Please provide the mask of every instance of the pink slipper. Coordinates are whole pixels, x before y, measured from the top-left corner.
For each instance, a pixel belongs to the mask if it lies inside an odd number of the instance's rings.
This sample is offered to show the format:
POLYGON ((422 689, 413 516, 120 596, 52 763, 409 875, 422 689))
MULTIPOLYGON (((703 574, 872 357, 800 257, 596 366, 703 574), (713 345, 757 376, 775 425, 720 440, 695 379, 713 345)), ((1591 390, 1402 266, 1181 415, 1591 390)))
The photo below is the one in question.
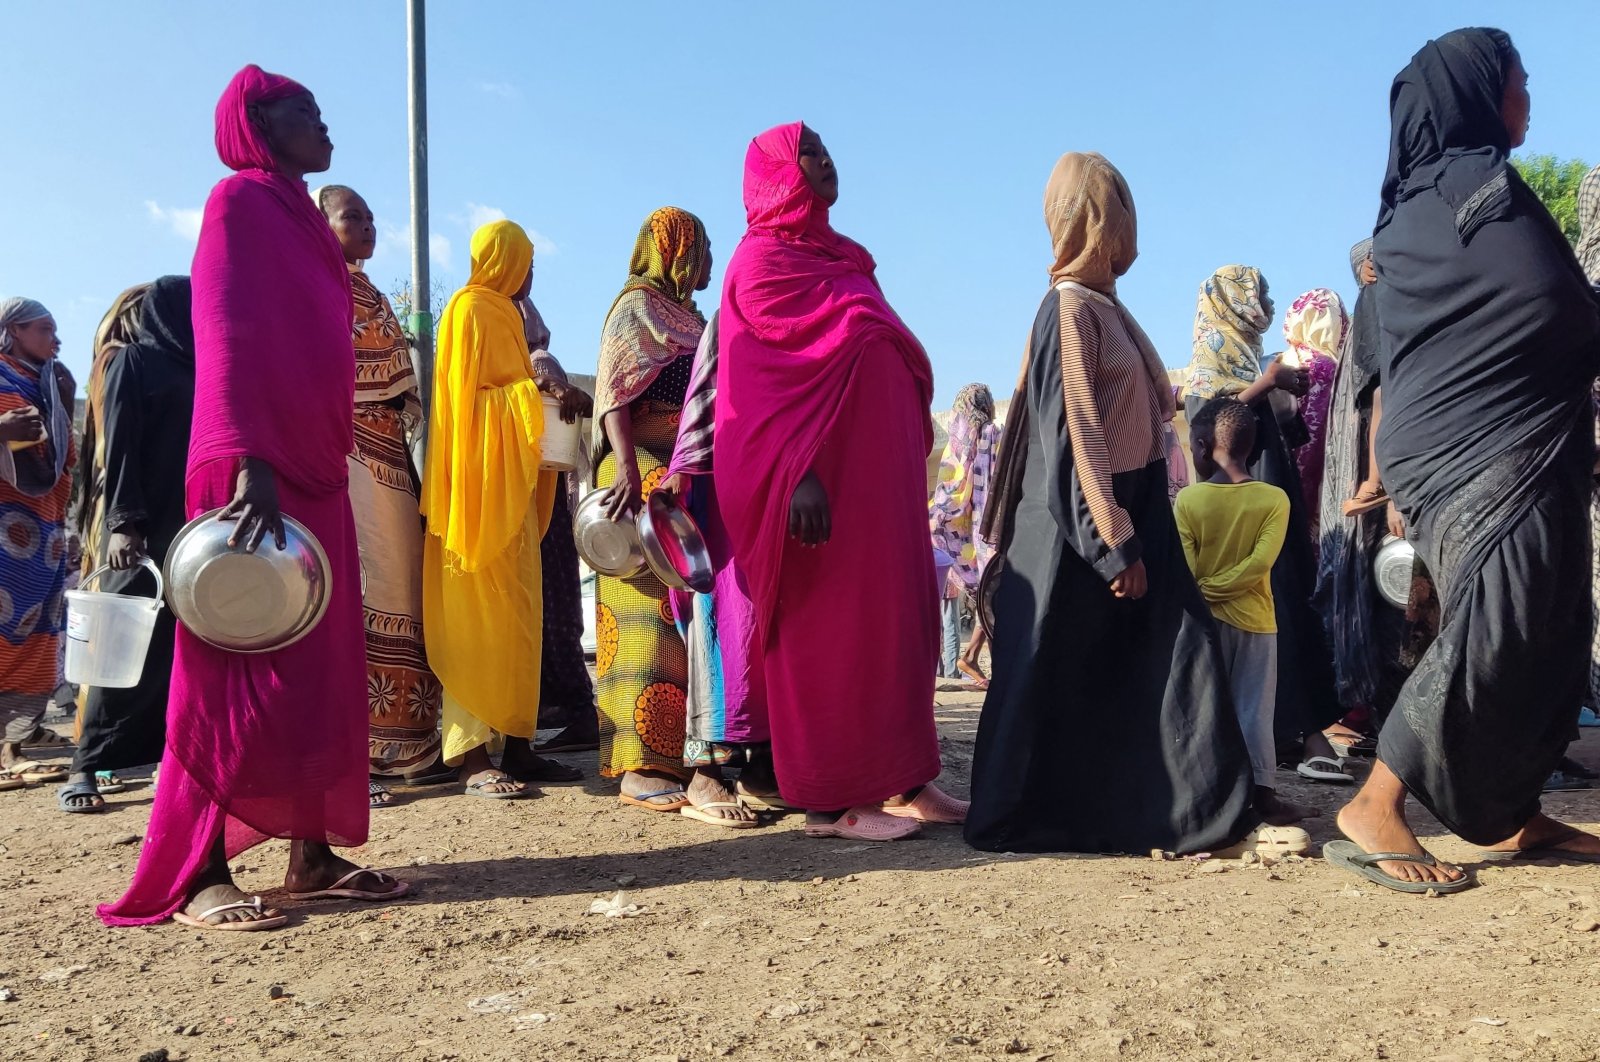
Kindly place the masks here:
POLYGON ((847 810, 836 822, 825 824, 806 823, 805 832, 807 837, 836 838, 869 842, 887 842, 910 838, 921 831, 918 823, 884 814, 883 809, 872 807, 858 807, 847 810))
POLYGON ((945 793, 934 784, 930 783, 923 787, 916 797, 908 804, 895 806, 886 804, 882 809, 885 814, 904 819, 912 819, 920 823, 961 824, 966 821, 970 802, 955 798, 945 793))

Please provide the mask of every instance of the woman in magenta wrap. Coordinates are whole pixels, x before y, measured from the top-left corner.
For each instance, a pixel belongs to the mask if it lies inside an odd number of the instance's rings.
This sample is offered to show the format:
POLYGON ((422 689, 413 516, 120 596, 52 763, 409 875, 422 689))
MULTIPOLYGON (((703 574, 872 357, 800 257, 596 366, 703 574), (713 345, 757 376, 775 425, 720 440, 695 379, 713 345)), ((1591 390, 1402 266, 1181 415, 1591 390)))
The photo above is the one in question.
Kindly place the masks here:
POLYGON ((883 297, 868 251, 832 229, 828 214, 838 195, 838 172, 816 132, 794 122, 758 135, 747 151, 744 181, 748 228, 728 268, 719 323, 714 482, 724 522, 748 583, 762 654, 777 782, 784 801, 807 810, 807 835, 877 841, 910 836, 925 822, 961 822, 967 807, 932 785, 941 768, 932 706, 939 626, 937 590, 927 532, 926 459, 932 445, 932 375, 927 353, 883 297))
POLYGON ((206 205, 192 273, 196 358, 196 397, 186 473, 187 510, 191 517, 222 507, 221 519, 237 522, 232 541, 251 550, 283 547, 283 515, 293 516, 313 532, 329 556, 332 577, 328 611, 313 631, 290 647, 253 656, 217 649, 178 628, 168 710, 168 735, 151 820, 133 881, 123 898, 98 910, 110 925, 146 925, 171 918, 200 929, 257 930, 284 925, 285 915, 240 892, 230 877, 227 860, 265 839, 293 841, 285 887, 291 898, 389 899, 405 894, 406 884, 337 857, 330 846, 361 846, 368 830, 365 658, 356 543, 347 490, 347 454, 353 450, 353 302, 342 252, 305 185, 304 174, 327 170, 333 149, 313 95, 296 82, 249 65, 234 77, 216 107, 218 156, 235 173, 216 185, 206 205))

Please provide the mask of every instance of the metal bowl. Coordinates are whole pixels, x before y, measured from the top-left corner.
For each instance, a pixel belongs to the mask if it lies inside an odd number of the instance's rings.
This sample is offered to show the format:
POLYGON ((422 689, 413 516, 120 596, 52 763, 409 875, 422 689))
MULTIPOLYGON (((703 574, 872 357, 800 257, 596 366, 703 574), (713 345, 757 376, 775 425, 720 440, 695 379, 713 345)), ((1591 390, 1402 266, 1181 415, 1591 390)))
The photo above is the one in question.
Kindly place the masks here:
POLYGON ((1387 534, 1373 558, 1373 574, 1379 593, 1388 604, 1398 608, 1407 608, 1409 604, 1416 553, 1414 547, 1406 540, 1387 534))
POLYGON ((211 646, 243 653, 263 653, 281 649, 305 637, 320 621, 328 608, 332 573, 327 555, 315 537, 302 523, 284 514, 285 548, 280 551, 269 536, 253 554, 226 543, 238 524, 217 520, 220 508, 198 516, 183 527, 172 542, 165 563, 168 605, 188 630, 211 646))
POLYGON ((700 530, 690 514, 668 492, 654 491, 637 518, 639 537, 647 563, 666 585, 676 590, 710 593, 714 585, 715 572, 709 550, 700 530))
POLYGON ((593 490, 581 500, 574 514, 574 535, 578 552, 588 566, 600 574, 617 578, 630 578, 645 570, 647 565, 637 526, 632 521, 614 522, 606 515, 604 501, 605 489, 593 490))

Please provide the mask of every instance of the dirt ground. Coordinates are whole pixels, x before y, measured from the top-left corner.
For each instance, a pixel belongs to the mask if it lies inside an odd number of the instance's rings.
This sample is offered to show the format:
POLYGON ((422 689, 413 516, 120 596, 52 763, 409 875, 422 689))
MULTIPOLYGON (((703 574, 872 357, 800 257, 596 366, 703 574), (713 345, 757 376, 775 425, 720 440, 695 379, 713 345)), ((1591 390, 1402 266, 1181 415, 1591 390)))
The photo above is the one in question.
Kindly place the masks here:
MULTIPOLYGON (((612 786, 592 780, 522 802, 468 800, 449 789, 401 790, 401 804, 375 815, 371 841, 355 858, 403 873, 415 886, 412 896, 386 909, 345 902, 285 906, 294 920, 278 933, 230 935, 167 926, 112 932, 93 919, 92 903, 117 897, 130 875, 151 802, 148 785, 111 798, 110 814, 69 818, 55 811, 52 785, 0 797, 0 985, 16 998, 0 1003, 0 1058, 36 1060, 322 1060, 935 1058, 939 1059, 1600 1059, 1600 867, 1477 867, 1480 889, 1428 900, 1386 893, 1313 860, 1251 866, 1242 863, 987 855, 965 847, 955 827, 934 827, 918 841, 878 847, 804 839, 798 818, 742 833, 618 807, 612 786), (638 913, 614 918, 587 912, 620 891, 638 913)), ((964 794, 979 706, 973 695, 939 695, 948 787, 964 794)), ((274 843, 241 857, 239 884, 278 903, 286 846, 274 843)), ((1600 790, 1550 797, 1547 808, 1576 822, 1600 822, 1600 790)), ((1291 781, 1283 789, 1332 813, 1342 792, 1291 781)), ((1450 838, 1432 842, 1439 855, 1473 865, 1472 849, 1450 838)), ((1577 757, 1600 767, 1600 732, 1590 731, 1577 757)), ((1332 836, 1327 816, 1312 826, 1316 841, 1332 836)), ((591 753, 567 759, 593 769, 591 753)))

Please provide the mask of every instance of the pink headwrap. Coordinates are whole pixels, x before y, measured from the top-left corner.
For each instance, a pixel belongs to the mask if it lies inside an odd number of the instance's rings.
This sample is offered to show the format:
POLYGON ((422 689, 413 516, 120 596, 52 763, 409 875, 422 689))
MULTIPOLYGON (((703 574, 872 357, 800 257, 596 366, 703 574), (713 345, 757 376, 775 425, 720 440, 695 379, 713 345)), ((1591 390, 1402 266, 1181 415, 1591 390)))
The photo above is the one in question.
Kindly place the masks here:
POLYGON ((231 169, 237 171, 252 169, 276 171, 277 164, 266 138, 249 120, 247 110, 250 105, 273 102, 310 93, 304 86, 289 78, 264 71, 252 63, 240 70, 229 83, 218 102, 215 112, 215 143, 219 158, 231 169))
POLYGON ((221 161, 238 172, 218 182, 207 202, 192 269, 196 362, 196 397, 189 460, 191 474, 205 461, 249 455, 267 460, 276 471, 315 495, 346 489, 347 455, 353 448, 354 357, 353 306, 349 276, 340 246, 305 185, 280 173, 267 140, 249 121, 248 106, 305 93, 303 85, 248 65, 233 78, 217 104, 215 141, 221 161))
MULTIPOLYGON (((774 128, 755 138, 746 155, 744 194, 749 228, 728 265, 719 322, 719 358, 715 418, 717 495, 763 626, 770 621, 785 544, 791 495, 830 437, 861 358, 866 355, 900 357, 926 409, 932 398, 932 372, 925 350, 886 301, 874 275, 875 263, 864 247, 832 230, 828 205, 812 191, 797 161, 802 122, 774 128)), ((926 426, 928 450, 932 445, 931 420, 926 426)))

